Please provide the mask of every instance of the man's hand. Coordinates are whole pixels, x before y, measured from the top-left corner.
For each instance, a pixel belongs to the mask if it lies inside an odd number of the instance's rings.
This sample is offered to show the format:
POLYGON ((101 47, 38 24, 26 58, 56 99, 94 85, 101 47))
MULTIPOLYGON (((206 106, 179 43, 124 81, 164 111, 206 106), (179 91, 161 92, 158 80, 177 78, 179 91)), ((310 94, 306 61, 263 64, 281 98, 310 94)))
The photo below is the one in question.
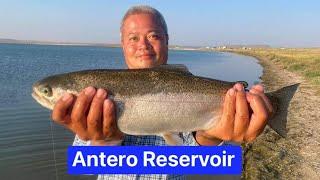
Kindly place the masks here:
POLYGON ((242 85, 238 83, 232 88, 228 91, 225 97, 222 116, 221 120, 211 129, 204 131, 196 131, 196 139, 199 144, 204 145, 215 145, 219 144, 222 140, 227 141, 231 141, 240 143, 243 142, 251 142, 257 138, 260 135, 264 129, 267 123, 268 118, 272 115, 273 111, 272 105, 266 96, 265 96, 263 87, 260 85, 256 85, 252 87, 249 92, 245 92, 245 91, 242 85), (252 114, 248 111, 252 111, 252 114))
POLYGON ((91 145, 105 145, 112 141, 114 145, 116 142, 121 143, 124 136, 117 127, 115 119, 115 108, 114 104, 110 99, 106 99, 107 97, 107 92, 101 88, 96 91, 96 89, 92 87, 87 87, 82 91, 76 99, 73 95, 67 93, 60 99, 59 99, 54 108, 52 114, 52 118, 55 122, 63 125, 70 130, 79 136, 80 139, 85 140, 91 140, 91 145))

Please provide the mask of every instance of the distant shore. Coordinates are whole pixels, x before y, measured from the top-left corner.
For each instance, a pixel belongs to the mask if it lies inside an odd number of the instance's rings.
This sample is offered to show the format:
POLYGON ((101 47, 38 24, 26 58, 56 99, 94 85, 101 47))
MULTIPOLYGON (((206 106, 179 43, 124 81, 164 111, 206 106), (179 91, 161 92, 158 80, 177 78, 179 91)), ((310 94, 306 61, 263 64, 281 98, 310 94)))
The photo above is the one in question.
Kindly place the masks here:
POLYGON ((282 138, 267 127, 263 134, 253 143, 247 144, 245 150, 243 179, 320 179, 320 112, 320 88, 319 84, 320 72, 320 48, 300 49, 279 49, 269 48, 267 49, 261 48, 259 49, 224 49, 223 52, 230 52, 254 57, 258 59, 263 68, 262 82, 265 86, 267 91, 274 90, 284 86, 300 82, 300 86, 293 99, 289 108, 287 125, 288 135, 286 138, 282 138))
MULTIPOLYGON (((120 48, 121 44, 100 43, 94 43, 74 42, 69 42, 49 41, 29 40, 23 40, 4 38, 0 38, 0 44, 16 44, 37 45, 47 45, 68 46, 84 46, 99 47, 103 47, 120 48)), ((270 48, 270 46, 266 45, 262 45, 256 44, 258 45, 251 44, 253 45, 238 45, 218 46, 213 47, 211 46, 195 46, 175 45, 169 45, 169 49, 172 50, 193 51, 216 51, 223 50, 229 48, 239 48, 243 49, 260 48, 270 48)))
MULTIPOLYGON (((15 44, 34 45, 47 45, 66 46, 82 46, 101 47, 116 48, 120 48, 121 46, 120 44, 116 44, 100 43, 88 43, 68 42, 60 42, 46 41, 26 40, 6 39, 1 39, 0 37, 0 44, 15 44)), ((197 46, 185 46, 173 45, 169 45, 169 49, 172 50, 194 51, 200 51, 207 50, 206 48, 197 46)))
POLYGON ((33 45, 50 45, 73 46, 89 46, 106 47, 120 47, 120 44, 114 44, 96 43, 86 43, 68 42, 60 42, 44 41, 26 40, 7 39, 1 39, 0 37, 0 44, 16 44, 33 45))

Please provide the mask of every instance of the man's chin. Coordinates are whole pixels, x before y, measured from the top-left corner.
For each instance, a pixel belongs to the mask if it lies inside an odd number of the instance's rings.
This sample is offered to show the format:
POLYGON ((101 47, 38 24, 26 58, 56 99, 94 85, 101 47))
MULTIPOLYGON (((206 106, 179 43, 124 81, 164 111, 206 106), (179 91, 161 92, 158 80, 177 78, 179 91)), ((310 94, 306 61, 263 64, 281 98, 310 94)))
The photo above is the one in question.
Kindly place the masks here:
POLYGON ((152 68, 156 66, 156 61, 152 59, 141 59, 140 62, 140 68, 152 68))

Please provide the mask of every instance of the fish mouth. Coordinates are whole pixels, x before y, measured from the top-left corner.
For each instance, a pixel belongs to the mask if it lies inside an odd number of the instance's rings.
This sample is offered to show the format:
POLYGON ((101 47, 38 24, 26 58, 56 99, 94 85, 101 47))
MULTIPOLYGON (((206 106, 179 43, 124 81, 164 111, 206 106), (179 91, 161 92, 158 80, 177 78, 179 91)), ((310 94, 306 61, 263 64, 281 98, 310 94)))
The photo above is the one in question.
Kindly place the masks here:
POLYGON ((41 105, 47 108, 52 110, 53 109, 53 105, 51 105, 51 102, 47 99, 41 95, 35 86, 33 86, 33 90, 32 94, 31 94, 34 99, 41 105))

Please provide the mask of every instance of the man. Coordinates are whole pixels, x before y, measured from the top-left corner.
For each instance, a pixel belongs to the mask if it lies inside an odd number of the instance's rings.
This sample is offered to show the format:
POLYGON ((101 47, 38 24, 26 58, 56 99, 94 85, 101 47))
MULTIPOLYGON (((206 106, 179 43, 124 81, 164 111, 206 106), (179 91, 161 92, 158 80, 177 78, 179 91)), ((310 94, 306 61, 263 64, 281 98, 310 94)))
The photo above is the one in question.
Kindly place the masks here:
MULTIPOLYGON (((97 90, 92 87, 87 87, 76 98, 69 94, 65 94, 56 104, 52 113, 52 120, 65 126, 77 135, 75 139, 74 145, 112 145, 116 144, 129 145, 165 145, 164 141, 161 137, 155 136, 135 136, 125 135, 118 130, 116 123, 115 106, 111 100, 107 98, 107 91, 102 89, 97 90)), ((247 94, 241 84, 237 84, 227 92, 223 107, 223 113, 222 118, 214 128, 206 131, 199 131, 180 134, 186 145, 218 145, 225 141, 244 142, 253 141, 263 130, 266 124, 268 118, 272 112, 272 107, 264 94, 262 85, 255 85, 247 94), (253 113, 249 115, 249 107, 253 113)), ((167 63, 168 55, 168 42, 169 38, 166 23, 162 15, 156 10, 148 6, 137 6, 129 9, 123 18, 121 25, 121 43, 123 50, 125 61, 129 69, 146 68, 150 68, 167 63)), ((154 175, 146 175, 142 176, 134 175, 123 175, 113 176, 99 176, 99 178, 131 178, 142 177, 159 179, 164 178, 180 178, 180 176, 154 175)))

